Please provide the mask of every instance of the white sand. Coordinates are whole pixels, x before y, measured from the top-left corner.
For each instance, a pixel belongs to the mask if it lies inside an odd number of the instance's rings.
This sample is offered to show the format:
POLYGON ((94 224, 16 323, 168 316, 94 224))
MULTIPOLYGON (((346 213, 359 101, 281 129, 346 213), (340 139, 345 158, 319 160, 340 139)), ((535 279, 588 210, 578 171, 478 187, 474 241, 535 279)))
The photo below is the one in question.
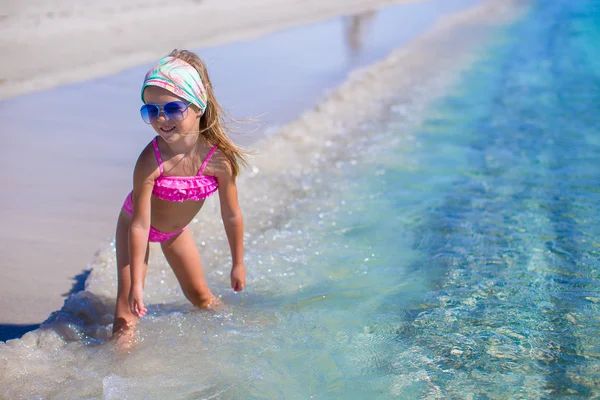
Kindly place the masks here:
POLYGON ((181 0, 174 2, 151 0, 107 0, 99 2, 78 0, 10 0, 0 3, 0 52, 6 62, 0 63, 0 99, 32 91, 106 75, 156 59, 174 48, 198 48, 216 45, 236 40, 245 40, 286 28, 327 19, 338 15, 347 15, 396 3, 408 3, 416 0, 181 0))

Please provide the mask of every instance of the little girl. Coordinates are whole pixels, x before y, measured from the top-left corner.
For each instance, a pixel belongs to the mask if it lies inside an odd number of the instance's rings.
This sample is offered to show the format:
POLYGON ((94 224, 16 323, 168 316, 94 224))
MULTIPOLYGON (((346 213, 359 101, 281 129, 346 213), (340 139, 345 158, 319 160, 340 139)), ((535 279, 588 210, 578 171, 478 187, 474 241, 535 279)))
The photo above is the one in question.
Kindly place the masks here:
POLYGON ((126 198, 118 220, 116 235, 116 250, 118 274, 118 290, 113 329, 113 334, 123 332, 148 312, 142 299, 149 252, 149 242, 160 242, 162 250, 176 277, 187 299, 200 308, 210 308, 216 301, 204 278, 199 253, 191 232, 186 228, 201 208, 206 198, 218 192, 222 218, 232 255, 231 285, 234 291, 244 290, 246 274, 243 259, 243 221, 237 198, 236 177, 242 164, 246 164, 245 153, 230 140, 224 132, 221 108, 216 100, 204 62, 193 52, 174 50, 170 55, 160 60, 146 75, 141 92, 142 101, 141 118, 159 134, 142 151, 136 163, 133 176, 133 190, 126 198))

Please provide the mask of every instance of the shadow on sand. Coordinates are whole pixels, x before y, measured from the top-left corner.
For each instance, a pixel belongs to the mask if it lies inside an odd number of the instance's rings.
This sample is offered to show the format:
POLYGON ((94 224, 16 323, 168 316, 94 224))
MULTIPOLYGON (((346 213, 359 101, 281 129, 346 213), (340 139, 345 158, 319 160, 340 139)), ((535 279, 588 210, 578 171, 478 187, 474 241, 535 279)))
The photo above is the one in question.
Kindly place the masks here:
MULTIPOLYGON (((43 323, 39 323, 37 324, 0 324, 0 341, 6 342, 8 340, 20 338, 26 333, 39 328, 43 323)), ((90 269, 86 269, 79 274, 72 278, 74 282, 70 290, 62 295, 67 299, 72 295, 73 295, 85 289, 85 282, 91 271, 90 269)))

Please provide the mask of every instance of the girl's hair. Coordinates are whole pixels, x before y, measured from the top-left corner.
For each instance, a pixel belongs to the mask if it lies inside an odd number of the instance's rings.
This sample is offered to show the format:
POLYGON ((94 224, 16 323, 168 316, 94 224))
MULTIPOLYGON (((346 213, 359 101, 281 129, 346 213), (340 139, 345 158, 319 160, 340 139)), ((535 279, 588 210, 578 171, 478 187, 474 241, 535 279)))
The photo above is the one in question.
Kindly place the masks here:
POLYGON ((199 130, 209 143, 217 146, 230 162, 233 178, 239 174, 241 166, 248 166, 247 160, 248 152, 235 144, 228 136, 225 131, 225 118, 235 122, 222 108, 216 99, 206 66, 200 57, 194 53, 186 50, 179 50, 175 49, 168 55, 184 61, 193 66, 199 74, 206 90, 207 98, 207 106, 199 122, 199 130))

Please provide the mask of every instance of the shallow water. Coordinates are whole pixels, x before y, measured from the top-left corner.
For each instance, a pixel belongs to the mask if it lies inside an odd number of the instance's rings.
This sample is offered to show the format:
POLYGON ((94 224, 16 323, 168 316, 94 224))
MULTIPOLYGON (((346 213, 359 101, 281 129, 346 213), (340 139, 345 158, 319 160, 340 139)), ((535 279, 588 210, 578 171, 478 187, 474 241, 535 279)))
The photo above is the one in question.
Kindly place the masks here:
POLYGON ((387 114, 331 137, 276 175, 266 164, 257 166, 240 184, 247 227, 248 291, 235 295, 228 290, 228 251, 218 221, 210 217, 218 206, 212 201, 199 217, 204 222, 192 225, 208 269, 208 280, 227 305, 215 315, 194 311, 187 305, 165 261, 154 251, 147 286, 150 313, 139 326, 139 343, 128 353, 119 353, 108 339, 114 292, 114 254, 110 245, 100 255, 85 288, 51 318, 46 328, 0 346, 2 395, 7 398, 183 398, 289 398, 474 398, 600 398, 600 388, 599 189, 599 156, 600 54, 598 49, 600 2, 591 0, 537 2, 526 18, 495 31, 495 38, 443 96, 428 106, 423 115, 407 117, 406 92, 390 103, 387 114))

